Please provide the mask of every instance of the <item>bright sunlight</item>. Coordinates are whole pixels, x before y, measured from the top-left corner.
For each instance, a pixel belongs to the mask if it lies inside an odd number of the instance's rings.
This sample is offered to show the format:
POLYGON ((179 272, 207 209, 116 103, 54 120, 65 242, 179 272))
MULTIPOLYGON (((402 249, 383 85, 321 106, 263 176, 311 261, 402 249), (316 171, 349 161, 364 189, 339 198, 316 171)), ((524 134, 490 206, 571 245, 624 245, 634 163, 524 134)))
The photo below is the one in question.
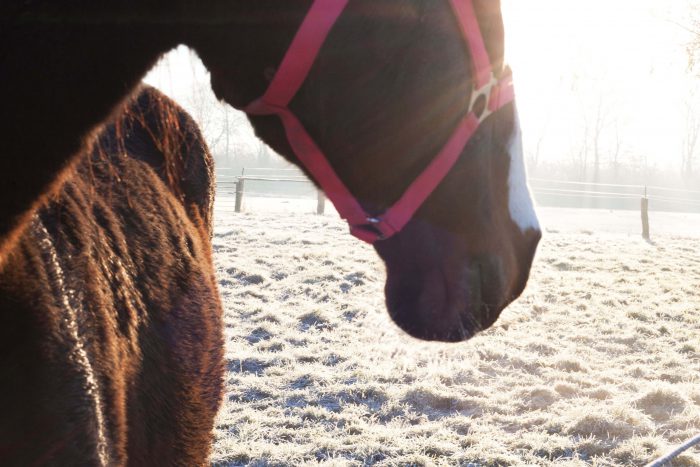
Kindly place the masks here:
POLYGON ((648 163, 664 168, 677 165, 682 139, 684 106, 690 96, 696 97, 697 80, 688 76, 686 48, 691 36, 683 27, 687 19, 690 2, 678 0, 660 2, 652 0, 595 0, 584 2, 553 0, 504 0, 508 58, 515 71, 518 101, 523 117, 524 132, 531 159, 537 143, 541 138, 540 158, 547 161, 570 157, 585 136, 580 127, 600 111, 611 130, 602 135, 605 145, 620 136, 628 158, 648 158, 648 163))

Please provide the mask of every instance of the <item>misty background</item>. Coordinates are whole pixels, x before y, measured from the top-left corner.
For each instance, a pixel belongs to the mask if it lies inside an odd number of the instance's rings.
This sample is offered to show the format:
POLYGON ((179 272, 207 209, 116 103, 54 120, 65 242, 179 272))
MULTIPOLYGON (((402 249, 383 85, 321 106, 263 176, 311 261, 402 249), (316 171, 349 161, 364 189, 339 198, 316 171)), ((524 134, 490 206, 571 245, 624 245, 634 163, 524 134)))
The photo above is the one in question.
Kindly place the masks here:
MULTIPOLYGON (((641 195, 648 194, 651 210, 700 212, 700 18, 699 0, 616 0, 580 2, 553 0, 502 0, 506 28, 506 58, 514 71, 517 103, 522 122, 526 161, 532 189, 539 205, 616 209, 639 209, 641 195)), ((144 80, 165 92, 191 113, 200 126, 217 163, 218 180, 225 184, 246 169, 246 174, 297 177, 293 167, 256 138, 244 114, 216 100, 209 83, 209 75, 195 54, 183 46, 167 54, 144 80)), ((259 182, 245 188, 250 195, 315 196, 313 186, 296 183, 259 182)))

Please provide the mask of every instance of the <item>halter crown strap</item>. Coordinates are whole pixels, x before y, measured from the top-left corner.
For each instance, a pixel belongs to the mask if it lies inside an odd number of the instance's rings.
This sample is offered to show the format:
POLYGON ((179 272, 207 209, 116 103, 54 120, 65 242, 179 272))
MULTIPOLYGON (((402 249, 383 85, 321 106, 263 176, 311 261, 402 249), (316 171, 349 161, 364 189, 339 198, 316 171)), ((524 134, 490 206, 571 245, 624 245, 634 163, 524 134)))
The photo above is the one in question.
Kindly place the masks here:
POLYGON ((283 59, 265 94, 245 107, 244 112, 253 115, 277 115, 281 118, 287 138, 299 160, 314 177, 343 218, 352 225, 366 223, 366 216, 363 209, 334 171, 321 151, 296 117, 287 106, 305 80, 330 30, 345 7, 348 0, 316 0, 312 5, 283 59))
POLYGON ((306 78, 330 30, 346 6, 348 0, 327 0, 325 1, 315 1, 307 14, 283 59, 274 77, 262 99, 269 104, 286 107, 290 102, 306 78))
POLYGON ((410 220, 417 210, 440 183, 454 165, 467 143, 485 118, 514 99, 511 74, 507 72, 497 81, 493 76, 492 68, 473 6, 472 0, 450 0, 464 38, 468 45, 473 64, 475 84, 470 108, 441 150, 424 170, 410 185, 399 199, 379 217, 372 217, 362 207, 335 172, 320 149, 288 106, 306 78, 328 34, 347 4, 349 0, 315 0, 295 36, 265 94, 245 107, 244 111, 251 115, 276 115, 280 117, 288 140, 299 160, 319 184, 342 217, 349 223, 351 233, 360 239, 369 243, 390 237, 401 230, 410 220), (481 110, 475 109, 476 97, 486 99, 481 110))
POLYGON ((474 9, 472 0, 449 0, 457 17, 460 28, 469 48, 473 65, 477 87, 481 88, 487 85, 491 79, 492 73, 492 68, 487 50, 484 43, 476 13, 474 9))

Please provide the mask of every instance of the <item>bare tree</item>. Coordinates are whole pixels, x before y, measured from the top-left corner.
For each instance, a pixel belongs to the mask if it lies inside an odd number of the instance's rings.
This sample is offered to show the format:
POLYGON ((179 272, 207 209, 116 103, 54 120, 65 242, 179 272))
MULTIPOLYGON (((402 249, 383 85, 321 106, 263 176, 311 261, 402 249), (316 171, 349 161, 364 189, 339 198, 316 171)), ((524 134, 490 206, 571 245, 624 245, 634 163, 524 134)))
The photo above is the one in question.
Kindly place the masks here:
POLYGON ((271 151, 267 145, 261 140, 258 141, 258 146, 256 158, 256 162, 259 166, 263 167, 267 167, 271 165, 272 158, 271 157, 271 151))
POLYGON ((695 71, 700 63, 700 5, 695 4, 691 4, 689 8, 689 21, 688 26, 682 24, 678 24, 684 29, 687 29, 692 35, 690 40, 686 47, 688 58, 688 71, 695 71))
POLYGON ((619 166, 619 157, 622 152, 623 140, 623 130, 620 125, 622 116, 615 110, 622 107, 614 105, 615 91, 604 86, 606 79, 600 78, 594 82, 591 91, 591 96, 582 106, 582 115, 586 141, 584 149, 586 153, 583 157, 586 171, 588 167, 589 157, 592 165, 592 182, 597 183, 601 181, 601 172, 606 154, 610 156, 615 167, 619 166))
POLYGON ((241 127, 247 124, 245 117, 242 113, 235 110, 225 103, 218 100, 211 89, 208 72, 204 70, 203 66, 194 52, 190 52, 190 71, 192 75, 192 84, 190 92, 185 98, 183 104, 197 122, 212 152, 220 161, 224 161, 229 166, 239 154, 237 150, 241 145, 237 144, 241 137, 240 133, 241 127))
POLYGON ((210 75, 195 53, 182 46, 163 57, 147 79, 148 82, 158 87, 185 108, 196 121, 212 153, 219 163, 227 166, 238 165, 255 160, 259 151, 251 128, 244 114, 219 101, 213 93, 210 83, 210 75))
POLYGON ((571 161, 572 167, 575 173, 575 178, 579 181, 585 181, 587 178, 587 169, 588 163, 587 159, 588 147, 588 130, 584 121, 579 132, 570 136, 569 153, 571 161))
POLYGON ((685 129, 681 151, 681 173, 685 180, 691 179, 694 173, 695 163, 698 157, 698 145, 700 134, 700 110, 695 107, 693 100, 685 103, 685 129))
MULTIPOLYGON (((542 147, 548 135, 548 131, 552 116, 552 112, 550 110, 536 134, 536 138, 532 144, 528 144, 526 148, 527 155, 528 171, 532 174, 536 173, 540 163, 540 159, 542 152, 542 147)), ((532 134, 531 130, 528 134, 532 134)))
POLYGON ((610 152, 610 161, 614 180, 619 180, 621 163, 620 161, 620 157, 623 153, 623 145, 624 147, 623 139, 625 131, 625 126, 623 121, 618 117, 613 124, 614 130, 613 139, 612 137, 610 152))
MULTIPOLYGON (((686 181, 692 178, 696 169, 695 165, 698 157, 698 146, 700 135, 700 111, 697 107, 699 103, 697 97, 698 91, 697 87, 685 102, 684 114, 685 128, 681 151, 681 174, 686 181)), ((700 5, 694 4, 690 6, 689 22, 690 26, 686 28, 693 33, 687 46, 688 62, 688 70, 700 75, 698 68, 700 65, 700 5)))
POLYGON ((595 105, 592 117, 592 124, 590 125, 591 133, 590 135, 593 155, 593 182, 597 183, 600 182, 601 150, 603 132, 606 128, 607 124, 610 119, 610 114, 604 104, 605 101, 602 90, 601 93, 598 97, 597 101, 597 105, 595 105))

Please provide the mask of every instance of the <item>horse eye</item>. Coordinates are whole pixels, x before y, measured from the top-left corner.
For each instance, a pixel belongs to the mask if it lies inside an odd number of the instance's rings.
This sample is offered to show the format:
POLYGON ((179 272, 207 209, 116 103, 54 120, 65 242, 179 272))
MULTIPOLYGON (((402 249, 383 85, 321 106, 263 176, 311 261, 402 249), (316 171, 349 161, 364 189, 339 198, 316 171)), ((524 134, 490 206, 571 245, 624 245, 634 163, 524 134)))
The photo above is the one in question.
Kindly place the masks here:
POLYGON ((264 69, 263 74, 266 80, 266 81, 271 82, 276 74, 276 70, 277 71, 275 67, 269 66, 264 69))

